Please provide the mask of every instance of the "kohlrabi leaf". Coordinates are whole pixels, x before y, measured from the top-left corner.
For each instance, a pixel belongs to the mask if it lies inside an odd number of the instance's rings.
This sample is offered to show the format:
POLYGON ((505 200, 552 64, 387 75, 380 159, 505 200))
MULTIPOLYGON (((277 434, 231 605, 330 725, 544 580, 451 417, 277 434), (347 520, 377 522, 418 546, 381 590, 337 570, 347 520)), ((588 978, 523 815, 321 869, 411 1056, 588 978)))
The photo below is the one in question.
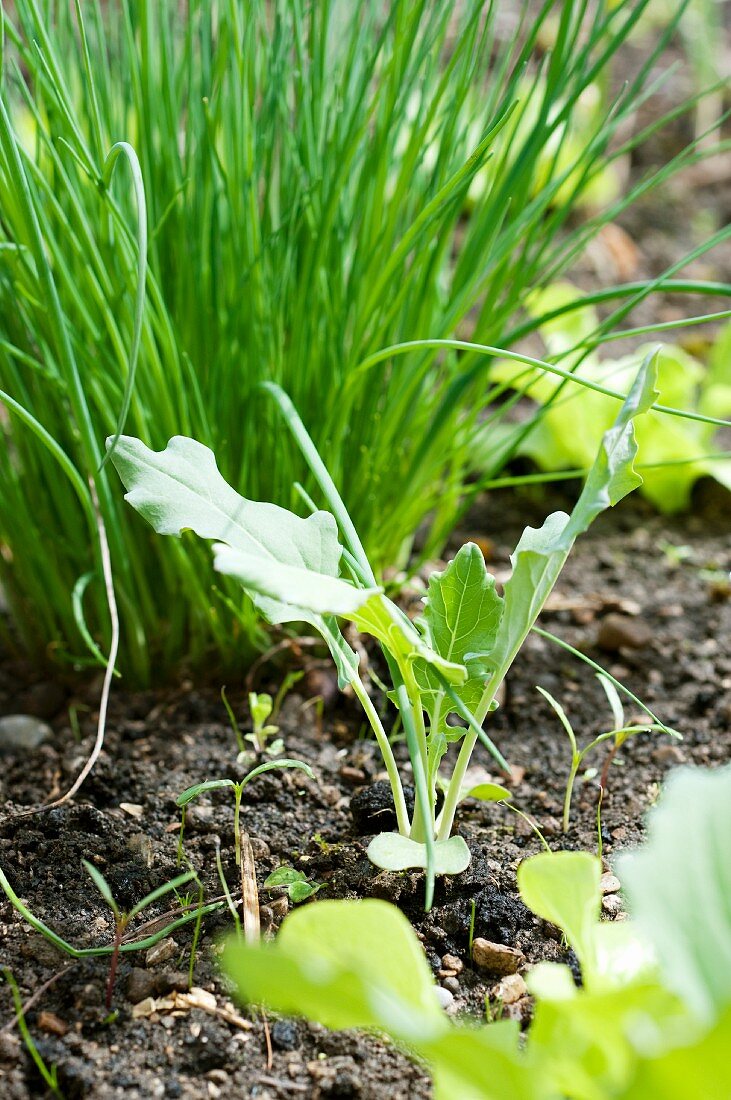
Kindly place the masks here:
POLYGON ((642 484, 642 477, 633 469, 638 450, 633 422, 635 417, 648 411, 656 399, 657 351, 652 351, 645 359, 612 427, 604 435, 596 459, 586 479, 578 502, 572 511, 566 534, 572 540, 585 531, 599 514, 610 506, 614 506, 630 492, 642 484))
POLYGON ((600 910, 600 886, 601 868, 599 859, 585 852, 560 851, 550 853, 544 852, 523 861, 517 869, 518 887, 523 901, 536 915, 558 926, 565 934, 585 970, 590 972, 594 963, 594 933, 600 910))
POLYGON ((434 1040, 420 1044, 419 1053, 427 1059, 433 1076, 435 1100, 555 1100, 550 1084, 533 1066, 529 1057, 519 1048, 520 1030, 518 1022, 505 1020, 480 1028, 461 1026, 434 1040))
POLYGON ((370 634, 383 643, 402 670, 411 669, 418 658, 438 669, 448 682, 454 685, 463 684, 467 678, 467 671, 462 663, 450 660, 437 653, 420 634, 415 626, 393 602, 383 595, 374 595, 355 612, 344 616, 351 619, 360 631, 370 634))
POLYGON ((450 1026, 438 1006, 432 976, 422 948, 406 917, 396 908, 383 901, 370 899, 359 901, 322 901, 288 914, 273 944, 249 945, 230 939, 223 954, 223 967, 236 984, 240 999, 267 1006, 276 1011, 304 1016, 332 1028, 364 1027, 385 1030, 394 1040, 409 1043, 437 1037, 450 1026))
MULTIPOLYGON (((358 658, 345 641, 332 614, 324 614, 309 607, 327 582, 317 577, 337 581, 342 552, 335 519, 329 512, 317 511, 305 519, 276 505, 246 500, 221 477, 213 451, 192 439, 174 436, 162 452, 152 451, 139 440, 124 436, 120 438, 111 458, 128 492, 125 499, 161 534, 179 535, 188 528, 205 539, 214 539, 231 549, 218 556, 222 572, 236 572, 233 551, 241 552, 240 578, 265 619, 272 624, 305 621, 321 632, 336 662, 340 686, 344 687, 358 672, 358 658), (315 573, 315 581, 303 579, 301 572, 315 573), (306 600, 303 606, 297 602, 300 595, 306 600), (277 583, 278 569, 284 572, 277 583)), ((335 599, 351 600, 348 582, 338 580, 335 599)), ((325 613, 336 610, 326 606, 325 613)))
POLYGON ((631 1080, 621 1092, 622 1100, 723 1100, 731 1095, 729 1084, 729 1051, 731 1047, 731 1009, 727 1009, 723 1015, 711 1029, 698 1036, 692 1028, 687 1027, 683 1043, 654 1057, 646 1057, 637 1063, 631 1080))
MULTIPOLYGON (((427 852, 426 845, 394 832, 378 834, 368 846, 367 854, 372 863, 385 870, 398 871, 427 868, 427 852)), ((466 843, 460 835, 454 835, 449 840, 434 842, 434 875, 452 875, 459 874, 466 869, 470 862, 471 855, 466 843)))
MULTIPOLYGON (((503 601, 495 590, 495 579, 486 570, 483 554, 474 543, 466 543, 443 571, 430 575, 424 619, 427 639, 432 649, 444 659, 467 667, 468 679, 456 688, 457 694, 469 710, 474 711, 482 696, 485 680, 484 672, 479 669, 471 676, 467 655, 476 652, 488 652, 493 646, 500 619, 503 601)), ((421 692, 422 702, 429 716, 432 732, 455 734, 455 730, 446 726, 446 718, 455 709, 441 682, 426 661, 420 658, 414 662, 414 675, 421 692)))
POLYGON ((672 774, 658 805, 650 814, 648 838, 639 851, 621 856, 617 870, 625 887, 633 920, 655 948, 663 979, 706 1022, 716 1018, 731 1004, 731 765, 716 770, 682 769, 672 774))
POLYGON ((308 568, 334 577, 338 575, 342 548, 339 543, 335 518, 328 512, 317 512, 304 519, 274 504, 247 500, 232 488, 220 474, 213 451, 193 439, 174 436, 163 451, 154 452, 138 439, 122 435, 111 458, 127 490, 125 498, 159 533, 178 536, 188 528, 203 538, 220 541, 243 552, 288 565, 308 568))
POLYGON ((214 566, 217 571, 235 577, 250 594, 256 594, 260 608, 269 621, 275 621, 274 617, 277 613, 273 608, 267 613, 269 605, 266 601, 272 601, 277 606, 284 604, 293 615, 295 610, 304 621, 312 614, 348 615, 353 613, 372 596, 381 592, 378 588, 358 588, 343 579, 316 571, 311 568, 287 565, 269 558, 244 552, 224 544, 217 543, 213 546, 214 566))
POLYGON ((555 584, 576 537, 584 532, 601 511, 616 503, 642 481, 633 464, 637 453, 633 418, 648 410, 655 397, 655 356, 647 356, 626 399, 620 409, 613 426, 605 434, 579 499, 570 516, 562 512, 551 513, 540 529, 526 528, 511 559, 514 569, 505 587, 503 611, 494 647, 483 655, 482 664, 485 669, 492 669, 500 676, 506 673, 555 584))

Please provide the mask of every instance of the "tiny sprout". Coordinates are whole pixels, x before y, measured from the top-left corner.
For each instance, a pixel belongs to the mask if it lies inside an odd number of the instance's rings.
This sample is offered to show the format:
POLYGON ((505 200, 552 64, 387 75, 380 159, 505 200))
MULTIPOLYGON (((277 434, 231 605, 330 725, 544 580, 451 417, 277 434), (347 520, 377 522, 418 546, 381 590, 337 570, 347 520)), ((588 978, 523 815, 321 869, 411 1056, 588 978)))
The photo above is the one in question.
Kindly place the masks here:
POLYGON ((253 744, 258 754, 276 755, 282 752, 284 747, 281 737, 268 745, 268 740, 279 732, 279 727, 274 724, 266 724, 273 711, 273 701, 271 696, 265 693, 259 694, 252 691, 249 695, 249 705, 253 726, 253 732, 246 735, 246 740, 253 744))
POLYGON ((195 871, 189 871, 180 875, 152 891, 128 911, 121 910, 112 893, 111 887, 100 871, 87 860, 82 860, 83 866, 105 902, 109 906, 114 918, 115 929, 108 976, 105 1001, 107 1012, 111 1010, 115 980, 123 937, 128 926, 134 918, 149 906, 170 892, 177 892, 178 888, 197 878, 195 871))
MULTIPOLYGON (((253 858, 248 834, 242 833, 240 819, 241 801, 244 788, 256 777, 270 770, 292 768, 304 771, 313 780, 315 775, 307 764, 293 759, 280 759, 266 762, 252 769, 238 782, 228 779, 209 780, 192 786, 180 794, 175 803, 182 811, 179 847, 179 855, 182 848, 186 806, 201 794, 212 790, 229 788, 234 792, 234 835, 235 861, 240 873, 242 902, 244 910, 244 931, 248 940, 258 939, 258 907, 255 903, 256 882, 253 865, 253 858)), ((220 861, 220 853, 216 852, 219 875, 229 907, 238 927, 238 916, 225 879, 220 861)))
POLYGON ((291 901, 295 904, 306 900, 311 897, 323 887, 323 883, 310 882, 305 874, 287 865, 282 865, 269 875, 264 884, 264 889, 271 890, 283 887, 291 901))
MULTIPOLYGON (((576 776, 586 756, 602 743, 611 739, 613 743, 605 761, 599 781, 599 786, 602 796, 607 786, 609 769, 616 753, 630 736, 641 733, 663 732, 680 739, 680 734, 659 723, 651 722, 641 725, 627 725, 625 721, 624 709, 614 684, 606 674, 599 672, 597 677, 606 695, 612 712, 613 724, 611 729, 599 735, 583 748, 579 749, 574 730, 563 708, 546 690, 538 685, 537 689, 555 712, 569 739, 572 752, 571 764, 565 791, 562 825, 563 833, 567 832, 569 827, 571 803, 576 776)), ((596 775, 596 769, 587 769, 586 778, 596 775)))

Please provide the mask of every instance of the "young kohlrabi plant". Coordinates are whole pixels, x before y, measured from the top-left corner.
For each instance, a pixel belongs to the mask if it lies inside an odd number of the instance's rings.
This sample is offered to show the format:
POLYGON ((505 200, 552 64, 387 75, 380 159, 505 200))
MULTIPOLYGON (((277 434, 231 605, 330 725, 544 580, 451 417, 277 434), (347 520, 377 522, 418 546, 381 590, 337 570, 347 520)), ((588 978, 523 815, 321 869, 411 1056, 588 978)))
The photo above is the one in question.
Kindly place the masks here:
POLYGON ((332 511, 315 510, 305 519, 276 505, 246 500, 222 479, 212 451, 190 438, 174 437, 163 452, 154 452, 138 439, 122 437, 111 455, 127 491, 126 499, 161 534, 180 535, 185 528, 213 541, 215 569, 239 580, 264 618, 272 624, 306 622, 322 635, 336 664, 341 689, 349 686, 361 703, 381 750, 393 793, 398 831, 376 835, 367 851, 372 862, 386 870, 427 869, 426 905, 431 906, 435 875, 461 873, 471 861, 465 840, 451 833, 469 762, 479 739, 506 773, 509 765, 481 726, 496 704, 497 692, 554 586, 574 542, 598 514, 642 483, 632 464, 637 453, 633 420, 652 406, 655 396, 655 354, 645 359, 612 427, 605 434, 572 514, 553 512, 539 529, 526 528, 512 557, 513 571, 501 596, 476 544, 465 544, 444 571, 431 574, 423 618, 413 623, 379 585, 359 537, 330 476, 289 399, 277 385, 266 384, 297 441, 332 511), (388 667, 392 689, 387 693, 403 725, 416 789, 414 813, 409 815, 395 758, 383 720, 360 675, 359 658, 339 628, 341 618, 380 643, 388 667), (440 813, 436 814, 436 791, 443 778, 440 773, 452 745, 457 751, 440 813))

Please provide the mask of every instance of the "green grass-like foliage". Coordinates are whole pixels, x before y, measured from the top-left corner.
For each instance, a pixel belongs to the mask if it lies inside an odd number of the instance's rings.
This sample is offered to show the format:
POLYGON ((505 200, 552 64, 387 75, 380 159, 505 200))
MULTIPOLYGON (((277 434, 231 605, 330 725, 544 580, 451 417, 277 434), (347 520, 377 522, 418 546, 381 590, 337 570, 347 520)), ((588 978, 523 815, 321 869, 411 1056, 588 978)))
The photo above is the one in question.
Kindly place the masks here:
MULTIPOLYGON (((120 668, 140 681, 164 673, 183 655, 195 666, 215 647, 228 665, 262 639, 258 616, 228 582, 215 579, 202 549, 160 543, 139 522, 128 523, 102 462, 102 439, 123 427, 155 447, 180 432, 213 447, 229 480, 254 498, 292 504, 297 457, 256 385, 272 378, 290 393, 326 459, 377 568, 404 560, 419 522, 431 515, 426 553, 440 544, 455 517, 468 473, 473 437, 495 390, 487 386, 489 358, 432 345, 394 356, 377 353, 404 340, 457 336, 465 325, 476 340, 504 347, 527 293, 554 280, 597 230, 650 184, 645 180, 584 221, 571 218, 633 141, 610 152, 616 132, 624 133, 671 26, 614 101, 605 98, 612 58, 636 26, 648 0, 519 3, 514 25, 502 25, 499 4, 437 0, 321 0, 194 0, 184 5, 125 0, 65 3, 19 0, 5 14, 0 135, 0 396, 6 405, 0 424, 0 575, 23 644, 68 660, 99 660, 109 632, 89 477, 94 479, 109 542, 123 625, 120 668)), ((690 150, 656 175, 660 180, 694 156, 690 150)), ((636 287, 616 294, 631 301, 649 291, 636 287)), ((492 464, 498 470, 511 450, 502 445, 492 464)))
MULTIPOLYGON (((360 701, 381 750, 392 790, 399 832, 380 833, 367 849, 373 863, 393 871, 417 866, 427 870, 426 905, 431 906, 435 874, 456 874, 466 869, 471 856, 462 836, 451 835, 455 812, 465 794, 464 778, 477 741, 482 740, 505 772, 508 766, 481 726, 496 704, 496 695, 557 580, 574 543, 598 515, 642 483, 633 466, 637 453, 634 423, 654 405, 657 354, 646 358, 610 429, 605 432, 572 514, 553 512, 539 529, 526 528, 512 556, 513 569, 501 596, 476 544, 465 544, 444 571, 431 574, 423 618, 413 623, 376 583, 373 568, 340 495, 288 397, 278 388, 268 385, 333 511, 314 510, 306 520, 276 505, 246 500, 221 477, 213 453, 195 440, 175 436, 161 453, 152 451, 140 441, 123 435, 113 451, 113 461, 127 490, 126 499, 160 534, 180 536, 185 529, 213 542, 214 569, 239 581, 265 620, 273 624, 305 622, 322 636, 337 668, 340 688, 349 687, 360 701), (406 736, 416 791, 414 814, 409 820, 402 784, 389 738, 359 672, 359 657, 340 630, 339 619, 349 621, 381 646, 393 685, 387 696, 397 709, 406 736), (453 743, 460 746, 451 776, 443 781, 439 771, 453 743), (444 808, 436 815, 437 786, 445 788, 444 808), (449 722, 457 715, 467 726, 449 722)), ((476 795, 494 801, 503 787, 476 795)))
POLYGON ((518 885, 523 901, 539 917, 560 927, 581 965, 582 987, 577 987, 567 964, 540 963, 527 973, 527 984, 536 1001, 534 1018, 524 1044, 515 1020, 482 1025, 451 1021, 438 1008, 433 979, 421 947, 406 917, 395 907, 379 900, 315 902, 287 916, 274 943, 247 947, 231 939, 222 959, 243 1000, 314 1020, 332 1028, 357 1027, 379 1030, 427 1064, 433 1077, 436 1100, 505 1100, 704 1100, 728 1095, 728 1044, 731 1040, 731 922, 729 869, 731 809, 731 768, 714 772, 686 769, 674 776, 651 821, 650 838, 638 852, 623 855, 620 873, 627 881, 632 921, 600 923, 600 859, 583 852, 543 853, 525 860, 518 868, 518 885), (676 887, 687 880, 698 894, 676 887))

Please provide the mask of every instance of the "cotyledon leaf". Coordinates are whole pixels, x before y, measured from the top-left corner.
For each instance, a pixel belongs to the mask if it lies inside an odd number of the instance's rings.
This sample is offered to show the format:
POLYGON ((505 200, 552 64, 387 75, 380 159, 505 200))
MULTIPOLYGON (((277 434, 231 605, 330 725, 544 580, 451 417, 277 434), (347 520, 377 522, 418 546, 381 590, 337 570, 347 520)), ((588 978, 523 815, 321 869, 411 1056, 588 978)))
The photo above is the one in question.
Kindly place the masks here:
MULTIPOLYGON (((493 646, 501 617, 503 601, 495 590, 495 579, 486 571, 483 553, 475 543, 466 543, 444 570, 430 575, 424 620, 430 646, 444 659, 467 667, 468 678, 454 689, 468 710, 475 711, 484 690, 485 674, 480 668, 473 676, 465 655, 476 652, 488 652, 493 646)), ((449 735, 456 732, 446 725, 447 716, 454 709, 441 682, 427 662, 420 658, 414 662, 414 674, 422 695, 422 700, 429 715, 432 733, 440 732, 449 735)))

